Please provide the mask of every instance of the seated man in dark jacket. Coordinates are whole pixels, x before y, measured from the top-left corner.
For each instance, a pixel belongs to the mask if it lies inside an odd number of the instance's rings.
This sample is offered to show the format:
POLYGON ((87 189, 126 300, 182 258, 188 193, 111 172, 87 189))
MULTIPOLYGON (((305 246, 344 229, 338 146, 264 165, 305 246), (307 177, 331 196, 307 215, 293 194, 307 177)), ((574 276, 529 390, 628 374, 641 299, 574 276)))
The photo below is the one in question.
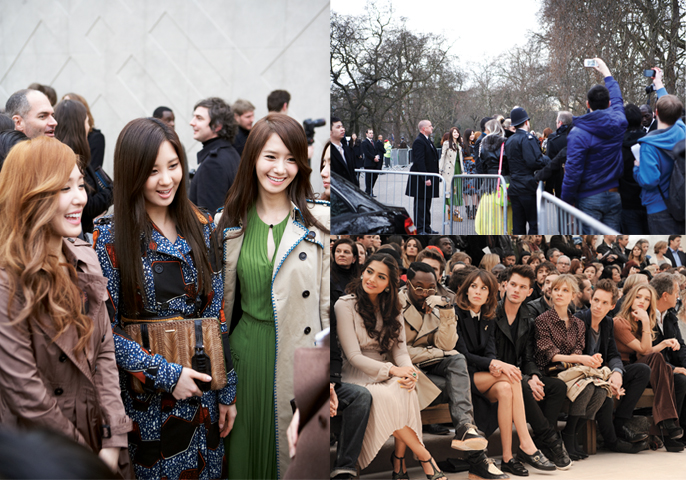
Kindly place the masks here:
POLYGON ((527 422, 532 426, 535 442, 541 450, 559 469, 566 470, 572 463, 557 431, 557 419, 566 396, 566 385, 562 380, 542 375, 534 360, 535 336, 535 318, 523 303, 532 290, 535 279, 533 270, 527 265, 516 265, 508 270, 505 298, 499 302, 496 312, 495 323, 496 358, 504 362, 517 366, 522 372, 522 391, 525 407, 527 422))
POLYGON ((627 422, 632 418, 634 409, 649 381, 650 369, 647 364, 635 363, 624 366, 615 343, 613 320, 608 314, 614 307, 618 298, 618 289, 610 279, 603 279, 598 282, 592 297, 590 309, 579 311, 574 314, 586 324, 586 333, 584 355, 594 356, 600 354, 602 361, 601 367, 609 367, 613 372, 609 379, 614 398, 621 399, 615 413, 614 424, 612 418, 614 403, 612 396, 607 398, 596 414, 597 425, 607 447, 612 450, 627 453, 637 453, 645 448, 646 433, 635 432, 628 428, 627 422))
MULTIPOLYGON (((553 309, 551 293, 551 288, 553 281, 559 277, 559 272, 556 270, 552 270, 547 276, 541 289, 542 295, 538 299, 531 301, 526 304, 530 311, 530 314, 534 319, 549 310, 553 309)), ((571 302, 568 307, 571 315, 575 312, 575 307, 573 302, 571 302)))

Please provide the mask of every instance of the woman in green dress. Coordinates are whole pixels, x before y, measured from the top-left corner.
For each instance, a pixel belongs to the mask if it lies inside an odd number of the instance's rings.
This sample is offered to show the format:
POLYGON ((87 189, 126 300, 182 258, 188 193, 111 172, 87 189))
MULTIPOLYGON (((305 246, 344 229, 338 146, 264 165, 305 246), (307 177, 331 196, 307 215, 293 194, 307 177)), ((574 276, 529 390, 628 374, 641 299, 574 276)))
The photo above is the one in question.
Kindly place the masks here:
POLYGON ((311 170, 307 163, 307 141, 303 128, 287 115, 273 113, 257 122, 248 136, 236 178, 228 194, 215 238, 222 240, 225 284, 224 292, 225 310, 230 317, 232 354, 238 381, 235 425, 226 443, 229 478, 281 478, 290 462, 286 432, 292 418, 293 380, 293 357, 296 348, 314 346, 315 334, 328 326, 329 282, 329 202, 315 200, 309 179, 311 170))

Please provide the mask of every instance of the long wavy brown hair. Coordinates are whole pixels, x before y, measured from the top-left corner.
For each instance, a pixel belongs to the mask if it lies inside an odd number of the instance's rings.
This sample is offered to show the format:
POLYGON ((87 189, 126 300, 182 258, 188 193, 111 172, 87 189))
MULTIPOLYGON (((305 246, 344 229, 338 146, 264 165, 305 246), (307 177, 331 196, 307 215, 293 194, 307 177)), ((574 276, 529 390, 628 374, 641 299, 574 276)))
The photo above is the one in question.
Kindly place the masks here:
POLYGON ((651 295, 650 304, 647 311, 650 321, 651 335, 651 339, 655 339, 655 326, 657 322, 657 315, 656 317, 657 308, 656 304, 657 294, 654 288, 648 284, 640 284, 635 286, 624 295, 624 299, 620 310, 617 316, 628 321, 631 333, 640 341, 640 335, 642 335, 642 329, 638 322, 633 318, 632 311, 632 305, 639 291, 643 289, 650 291, 651 295))
POLYGON ((471 285, 475 281, 478 276, 489 290, 487 302, 481 308, 481 319, 491 319, 495 314, 497 303, 498 284, 495 276, 489 271, 477 269, 469 274, 458 290, 455 296, 455 304, 461 309, 466 311, 471 309, 472 305, 468 297, 468 290, 471 285))
POLYGON ((56 339, 73 326, 77 330, 78 341, 74 349, 75 355, 85 349, 93 332, 93 322, 83 311, 82 293, 75 283, 77 275, 73 265, 59 264, 59 258, 49 248, 57 234, 49 223, 58 215, 60 193, 69 179, 74 166, 78 164, 78 157, 68 146, 53 138, 42 136, 13 146, 0 173, 0 267, 4 268, 9 281, 10 289, 7 314, 15 325, 47 314, 57 332, 56 339), (10 310, 17 300, 20 306, 19 312, 14 313, 10 310))
POLYGON ((374 305, 363 287, 361 277, 356 277, 347 287, 347 293, 356 295, 357 300, 355 308, 362 318, 366 330, 370 338, 377 340, 383 353, 388 352, 398 341, 402 325, 398 320, 401 311, 401 307, 398 295, 399 289, 399 268, 395 259, 389 254, 380 253, 369 256, 365 263, 363 271, 374 261, 381 262, 389 268, 389 284, 387 290, 379 294, 377 298, 377 306, 374 305), (381 330, 376 329, 377 314, 381 314, 382 322, 381 330))

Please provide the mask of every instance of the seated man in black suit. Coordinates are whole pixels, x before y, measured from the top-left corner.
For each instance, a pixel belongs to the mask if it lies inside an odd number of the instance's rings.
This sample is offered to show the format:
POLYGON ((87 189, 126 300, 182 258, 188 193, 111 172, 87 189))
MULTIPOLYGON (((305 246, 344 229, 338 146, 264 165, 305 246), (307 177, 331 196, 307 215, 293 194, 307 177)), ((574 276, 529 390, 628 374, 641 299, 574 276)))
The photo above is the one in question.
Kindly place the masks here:
MULTIPOLYGON (((674 377, 674 386, 676 405, 680 424, 686 431, 686 408, 684 399, 686 395, 686 346, 679 327, 675 308, 679 294, 678 276, 667 272, 657 274, 649 283, 657 291, 657 301, 658 319, 653 331, 655 335, 652 345, 657 345, 666 339, 672 339, 674 344, 671 348, 664 348, 661 352, 668 364, 673 367, 674 377)), ((686 444, 686 440, 682 436, 681 442, 686 444)))
POLYGON ((667 258, 672 262, 672 266, 675 267, 686 265, 686 253, 679 250, 681 239, 681 235, 670 235, 668 238, 668 243, 669 247, 664 255, 667 258))
MULTIPOLYGON (((592 297, 590 308, 576 312, 575 316, 583 321, 586 326, 585 348, 583 354, 591 356, 601 355, 602 363, 601 367, 607 367, 613 372, 609 379, 611 386, 613 397, 607 397, 596 415, 596 421, 605 443, 610 450, 626 453, 636 453, 644 449, 647 434, 632 431, 627 426, 627 422, 632 418, 634 409, 650 379, 650 368, 647 364, 635 363, 624 366, 615 342, 613 318, 607 315, 615 306, 619 293, 615 283, 608 279, 598 281, 592 297), (615 412, 614 423, 612 417, 614 405, 613 396, 621 400, 615 412)), ((583 427, 583 422, 579 422, 579 428, 583 427)))
POLYGON ((331 154, 331 170, 357 186, 355 175, 354 155, 350 147, 342 142, 345 137, 345 128, 339 118, 332 116, 331 121, 330 139, 331 143, 330 156, 331 154))

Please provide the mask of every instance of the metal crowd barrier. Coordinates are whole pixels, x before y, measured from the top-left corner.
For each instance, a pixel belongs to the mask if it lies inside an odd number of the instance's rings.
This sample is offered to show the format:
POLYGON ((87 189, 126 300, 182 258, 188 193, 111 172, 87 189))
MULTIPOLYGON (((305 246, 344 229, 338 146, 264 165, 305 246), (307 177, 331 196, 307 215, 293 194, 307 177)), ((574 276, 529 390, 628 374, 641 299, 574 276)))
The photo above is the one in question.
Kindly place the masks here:
POLYGON ((552 195, 544 190, 543 182, 539 182, 536 199, 538 226, 538 234, 562 234, 566 235, 589 234, 620 235, 610 227, 552 195))
POLYGON ((450 188, 446 193, 444 210, 449 209, 446 214, 450 234, 507 234, 512 231, 512 219, 508 212, 507 193, 507 187, 504 176, 494 175, 462 174, 453 176, 450 188), (459 217, 454 213, 459 212, 459 217))
MULTIPOLYGON (((430 228, 442 234, 446 232, 446 210, 443 203, 446 187, 444 180, 439 174, 406 171, 357 169, 355 171, 360 173, 360 188, 366 191, 366 181, 373 181, 373 176, 378 176, 372 191, 377 201, 385 205, 404 207, 410 215, 417 228, 418 211, 421 212, 427 205, 429 198, 431 198, 431 204, 428 213, 431 217, 430 228), (414 191, 419 193, 424 199, 415 203, 415 197, 406 195, 408 183, 412 186, 414 191), (437 181, 439 193, 437 197, 431 197, 434 187, 437 181), (426 186, 425 180, 431 180, 432 186, 426 186)), ((418 231, 418 235, 425 232, 418 231)))
POLYGON ((406 148, 402 149, 391 149, 391 168, 394 169, 399 167, 401 168, 407 166, 411 163, 411 149, 406 148))

